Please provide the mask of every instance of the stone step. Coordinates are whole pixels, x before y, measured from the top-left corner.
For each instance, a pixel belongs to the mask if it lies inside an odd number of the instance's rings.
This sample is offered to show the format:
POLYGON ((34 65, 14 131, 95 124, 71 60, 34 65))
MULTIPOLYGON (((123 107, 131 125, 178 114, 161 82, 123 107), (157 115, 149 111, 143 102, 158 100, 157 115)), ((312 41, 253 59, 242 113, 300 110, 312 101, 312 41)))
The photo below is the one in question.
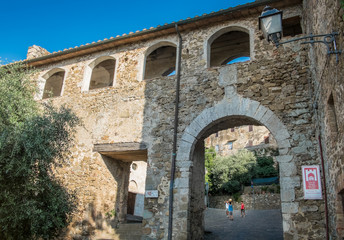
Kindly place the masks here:
POLYGON ((109 235, 103 234, 105 235, 99 235, 94 238, 94 239, 99 240, 141 240, 142 234, 142 224, 140 223, 121 223, 117 226, 119 227, 115 229, 115 234, 113 235, 109 235))
POLYGON ((122 240, 140 240, 142 235, 142 224, 140 223, 121 223, 117 229, 116 228, 116 233, 120 238, 122 240))

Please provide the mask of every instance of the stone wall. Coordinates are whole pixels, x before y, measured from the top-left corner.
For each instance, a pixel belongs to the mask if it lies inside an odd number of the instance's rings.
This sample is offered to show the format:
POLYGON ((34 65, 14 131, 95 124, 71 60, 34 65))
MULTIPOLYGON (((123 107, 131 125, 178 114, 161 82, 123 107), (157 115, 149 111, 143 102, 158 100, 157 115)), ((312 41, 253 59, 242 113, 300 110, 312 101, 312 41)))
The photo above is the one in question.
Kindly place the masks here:
MULTIPOLYGON (((247 210, 260 210, 277 209, 281 209, 281 207, 280 194, 268 193, 264 194, 253 194, 255 195, 249 194, 241 195, 239 201, 233 201, 234 203, 234 210, 240 210, 241 208, 241 201, 243 201, 247 210)), ((227 195, 229 196, 210 196, 209 201, 209 207, 212 208, 216 208, 223 209, 226 207, 225 206, 224 202, 229 200, 227 199, 234 199, 233 196, 227 195)))
MULTIPOLYGON (((203 140, 217 131, 244 125, 262 125, 267 127, 276 140, 280 155, 276 159, 280 166, 281 204, 283 216, 283 227, 285 239, 324 239, 324 201, 303 200, 303 193, 301 183, 301 165, 320 164, 320 159, 317 153, 317 143, 312 115, 312 103, 310 94, 308 48, 296 43, 276 48, 261 39, 261 34, 257 28, 258 13, 245 18, 232 19, 181 32, 183 40, 181 62, 181 81, 178 135, 178 146, 174 186, 173 221, 173 239, 187 239, 193 236, 203 236, 202 216, 204 208, 204 189, 202 183, 204 167, 203 140), (208 39, 224 29, 228 31, 237 29, 250 33, 250 61, 241 63, 208 68, 208 39)), ((70 164, 57 170, 58 175, 68 188, 76 191, 78 199, 78 211, 68 233, 70 237, 86 239, 102 231, 111 233, 112 227, 106 216, 107 212, 115 210, 117 220, 122 221, 126 213, 126 204, 129 179, 130 163, 106 157, 93 151, 94 144, 107 143, 140 142, 146 144, 148 153, 147 166, 146 190, 158 190, 159 194, 158 198, 146 198, 143 225, 144 239, 167 239, 169 211, 169 190, 173 136, 174 102, 176 78, 173 76, 142 80, 145 55, 146 51, 164 42, 177 45, 178 35, 175 33, 131 44, 125 44, 109 49, 39 67, 41 77, 54 67, 66 70, 62 96, 51 99, 54 104, 70 107, 83 121, 83 125, 77 129, 76 140, 70 159, 70 164), (90 90, 84 88, 90 66, 98 57, 111 56, 116 59, 115 80, 113 86, 90 90)), ((302 7, 299 5, 283 9, 285 18, 302 14, 302 7)))
MULTIPOLYGON (((343 80, 344 70, 343 54, 339 55, 339 60, 336 64, 336 55, 327 55, 327 50, 325 44, 316 44, 309 50, 309 55, 312 77, 312 101, 314 105, 314 120, 317 124, 316 129, 316 135, 321 137, 318 143, 318 155, 321 155, 320 143, 322 147, 324 159, 328 204, 328 225, 330 239, 340 239, 344 238, 344 213, 343 204, 344 198, 343 194, 344 188, 344 164, 343 160, 344 154, 344 145, 343 141, 344 137, 344 109, 341 104, 344 100, 343 80)), ((336 35, 337 49, 344 51, 344 41, 343 36, 344 22, 343 17, 344 11, 340 4, 340 0, 323 0, 317 2, 306 0, 303 6, 310 10, 305 12, 304 27, 307 34, 311 33, 324 34, 336 31, 340 34, 336 35)))

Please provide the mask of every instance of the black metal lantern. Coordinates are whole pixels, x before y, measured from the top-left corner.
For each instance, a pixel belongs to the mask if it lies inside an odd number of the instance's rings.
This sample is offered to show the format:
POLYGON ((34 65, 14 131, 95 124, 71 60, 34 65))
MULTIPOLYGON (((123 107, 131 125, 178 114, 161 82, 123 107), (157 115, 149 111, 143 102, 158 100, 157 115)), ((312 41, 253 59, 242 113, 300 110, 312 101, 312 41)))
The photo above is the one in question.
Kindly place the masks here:
POLYGON ((260 17, 259 18, 259 29, 261 29, 266 40, 270 42, 271 41, 273 41, 276 45, 282 37, 282 11, 280 11, 276 9, 271 8, 270 6, 266 6, 263 11, 260 17))
POLYGON ((334 54, 336 55, 336 62, 338 63, 339 59, 338 55, 343 51, 337 49, 336 38, 335 38, 339 33, 334 31, 332 33, 324 34, 320 34, 314 35, 311 33, 310 35, 281 42, 280 41, 282 37, 282 31, 283 33, 282 24, 282 12, 269 6, 266 6, 263 11, 259 19, 259 29, 261 29, 263 33, 264 37, 269 43, 271 41, 277 46, 296 41, 304 40, 300 44, 307 44, 322 43, 326 45, 327 49, 327 55, 334 54))

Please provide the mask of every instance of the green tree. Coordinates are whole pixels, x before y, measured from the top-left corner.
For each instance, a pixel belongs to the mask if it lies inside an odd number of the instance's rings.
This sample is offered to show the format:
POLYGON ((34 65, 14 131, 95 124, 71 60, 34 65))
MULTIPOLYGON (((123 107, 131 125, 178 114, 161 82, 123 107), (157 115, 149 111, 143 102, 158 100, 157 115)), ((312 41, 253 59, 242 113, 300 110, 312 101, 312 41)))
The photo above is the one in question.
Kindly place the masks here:
POLYGON ((269 156, 261 156, 257 157, 257 165, 255 169, 255 176, 253 177, 261 178, 265 178, 278 176, 278 171, 274 166, 274 162, 273 157, 269 156))
POLYGON ((30 81, 31 70, 21 64, 10 64, 0 67, 0 183, 0 239, 12 240, 31 239, 51 239, 59 234, 68 224, 75 205, 73 195, 67 192, 55 177, 52 169, 64 163, 66 154, 71 144, 75 127, 79 122, 78 118, 68 109, 64 107, 57 109, 48 104, 41 106, 33 99, 35 89, 30 81))
POLYGON ((248 183, 251 179, 254 173, 254 167, 256 163, 256 159, 253 153, 249 151, 244 149, 245 150, 240 150, 237 154, 223 157, 219 157, 214 161, 214 165, 212 171, 212 186, 211 191, 214 193, 234 193, 240 190, 242 185, 248 183))

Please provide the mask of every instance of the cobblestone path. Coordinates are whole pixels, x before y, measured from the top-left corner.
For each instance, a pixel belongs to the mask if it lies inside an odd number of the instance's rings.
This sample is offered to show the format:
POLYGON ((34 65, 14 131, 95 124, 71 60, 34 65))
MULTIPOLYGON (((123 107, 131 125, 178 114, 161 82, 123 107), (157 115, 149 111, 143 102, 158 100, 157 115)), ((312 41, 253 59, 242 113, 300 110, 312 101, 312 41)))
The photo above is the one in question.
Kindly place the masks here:
POLYGON ((247 210, 245 219, 240 217, 240 211, 234 211, 234 221, 229 220, 226 216, 224 209, 214 209, 210 208, 205 211, 205 240, 231 240, 229 239, 238 240, 283 240, 282 218, 280 210, 247 210))

